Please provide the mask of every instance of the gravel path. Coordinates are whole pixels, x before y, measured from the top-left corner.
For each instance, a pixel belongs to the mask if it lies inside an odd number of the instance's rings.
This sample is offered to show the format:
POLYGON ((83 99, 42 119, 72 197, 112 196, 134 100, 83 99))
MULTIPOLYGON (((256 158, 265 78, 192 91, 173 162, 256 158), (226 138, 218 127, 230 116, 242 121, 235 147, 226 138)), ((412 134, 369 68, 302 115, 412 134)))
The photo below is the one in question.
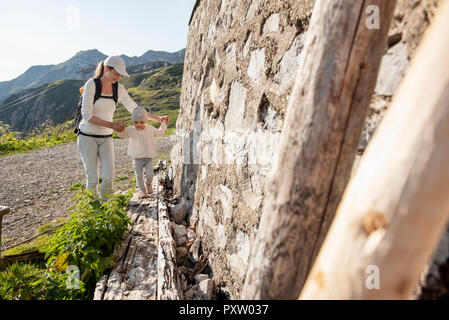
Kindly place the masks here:
MULTIPOLYGON (((51 222, 55 222, 59 219, 65 217, 69 214, 67 210, 73 203, 72 197, 78 192, 69 188, 76 183, 85 184, 84 168, 75 141, 29 153, 0 157, 0 205, 11 207, 11 213, 3 217, 2 236, 2 249, 35 235, 39 226, 51 222)), ((127 140, 115 139, 115 176, 114 190, 126 190, 134 184, 133 176, 132 161, 126 154, 127 140)), ((160 137, 156 141, 158 155, 162 152, 168 155, 173 143, 170 137, 160 137)))

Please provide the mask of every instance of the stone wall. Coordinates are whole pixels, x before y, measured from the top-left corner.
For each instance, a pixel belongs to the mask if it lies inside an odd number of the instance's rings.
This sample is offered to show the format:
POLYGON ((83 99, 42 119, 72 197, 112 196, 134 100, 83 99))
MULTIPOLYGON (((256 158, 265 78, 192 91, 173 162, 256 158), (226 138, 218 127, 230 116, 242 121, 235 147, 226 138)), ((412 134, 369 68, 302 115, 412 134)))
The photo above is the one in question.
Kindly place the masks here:
MULTIPOLYGON (((298 66, 301 61, 301 55, 314 0, 288 0, 280 1, 258 0, 248 1, 226 0, 200 0, 192 14, 185 59, 180 111, 176 126, 175 144, 171 156, 175 182, 175 193, 188 201, 190 224, 195 225, 209 259, 215 283, 233 299, 238 299, 247 268, 250 251, 264 203, 267 181, 276 153, 290 94, 298 66)), ((416 1, 400 0, 390 34, 389 47, 382 62, 379 79, 362 138, 360 150, 364 149, 389 103, 427 24, 432 17, 437 1, 416 1)))

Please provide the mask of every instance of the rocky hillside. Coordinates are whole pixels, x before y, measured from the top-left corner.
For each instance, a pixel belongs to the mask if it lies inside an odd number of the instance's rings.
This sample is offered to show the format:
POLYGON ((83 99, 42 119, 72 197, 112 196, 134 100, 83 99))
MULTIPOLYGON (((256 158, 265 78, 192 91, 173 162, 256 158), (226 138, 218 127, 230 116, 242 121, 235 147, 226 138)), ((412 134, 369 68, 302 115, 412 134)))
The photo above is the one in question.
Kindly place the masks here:
MULTIPOLYGON (((52 125, 62 123, 73 118, 76 104, 79 98, 79 88, 84 85, 85 80, 60 80, 45 84, 33 89, 24 90, 19 93, 10 95, 0 105, 0 121, 8 125, 15 131, 29 131, 35 129, 44 123, 48 123, 52 125)), ((160 111, 166 114, 166 109, 175 110, 179 109, 179 101, 183 64, 170 65, 166 62, 150 62, 129 68, 129 72, 143 69, 147 71, 131 74, 129 78, 124 78, 120 81, 129 91, 134 100, 139 104, 153 107, 152 111, 160 111)), ((129 120, 129 114, 122 105, 116 114, 116 119, 129 120)), ((177 112, 169 115, 171 119, 177 116, 177 112)))
MULTIPOLYGON (((0 82, 0 102, 10 95, 29 88, 35 88, 43 84, 59 80, 69 79, 82 80, 86 80, 92 76, 98 62, 106 58, 108 56, 93 48, 92 50, 80 51, 67 61, 55 65, 37 66, 32 66, 24 73, 18 77, 9 81, 0 82)), ((136 67, 140 72, 147 69, 152 66, 144 66, 150 62, 163 61, 171 64, 175 63, 184 62, 184 57, 185 49, 172 53, 161 51, 148 51, 140 57, 129 57, 123 54, 122 56, 126 63, 128 68, 132 67, 136 67)))

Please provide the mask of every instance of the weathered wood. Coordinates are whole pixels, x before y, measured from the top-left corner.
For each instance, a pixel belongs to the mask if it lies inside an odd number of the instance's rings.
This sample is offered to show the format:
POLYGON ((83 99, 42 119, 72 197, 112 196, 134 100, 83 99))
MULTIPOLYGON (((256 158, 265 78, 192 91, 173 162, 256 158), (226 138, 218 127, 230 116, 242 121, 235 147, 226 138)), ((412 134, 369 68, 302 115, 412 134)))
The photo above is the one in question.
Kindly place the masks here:
POLYGON ((10 213, 10 208, 5 206, 0 206, 0 217, 9 213, 10 213))
MULTIPOLYGON (((122 243, 114 248, 114 256, 116 265, 108 276, 103 276, 97 284, 94 296, 94 300, 152 300, 156 299, 157 275, 157 249, 156 245, 157 241, 157 199, 152 198, 142 199, 138 199, 136 192, 130 202, 127 214, 132 222, 132 227, 124 234, 122 243)), ((153 178, 153 187, 156 188, 156 180, 153 178)))
POLYGON ((387 42, 387 37, 396 2, 392 0, 360 1, 334 0, 316 0, 301 63, 289 103, 277 155, 267 189, 267 196, 255 242, 251 250, 250 262, 241 296, 244 299, 292 299, 297 298, 334 215, 345 186, 350 176, 352 166, 357 150, 365 117, 374 88, 381 58, 387 42), (366 22, 369 16, 366 11, 368 4, 379 7, 380 30, 368 30, 366 22))
POLYGON ((37 250, 33 250, 33 251, 25 253, 18 254, 12 255, 6 255, 2 256, 1 262, 2 266, 4 266, 9 265, 14 263, 23 262, 44 261, 45 253, 40 252, 37 250))
POLYGON ((348 185, 334 221, 300 297, 302 299, 409 299, 423 269, 431 257, 445 229, 449 214, 449 169, 447 160, 449 156, 449 70, 447 66, 449 54, 449 39, 446 34, 449 29, 449 2, 446 1, 427 32, 391 105, 366 150, 356 174, 348 185), (376 276, 379 285, 376 290, 376 276))
POLYGON ((10 212, 10 208, 5 206, 0 206, 0 264, 1 262, 1 251, 2 251, 1 247, 1 243, 2 227, 2 223, 3 215, 9 214, 10 212))
POLYGON ((157 300, 180 300, 184 299, 182 287, 176 263, 175 242, 172 236, 169 224, 169 219, 166 204, 160 200, 159 205, 158 222, 159 226, 158 243, 158 270, 157 293, 157 300))

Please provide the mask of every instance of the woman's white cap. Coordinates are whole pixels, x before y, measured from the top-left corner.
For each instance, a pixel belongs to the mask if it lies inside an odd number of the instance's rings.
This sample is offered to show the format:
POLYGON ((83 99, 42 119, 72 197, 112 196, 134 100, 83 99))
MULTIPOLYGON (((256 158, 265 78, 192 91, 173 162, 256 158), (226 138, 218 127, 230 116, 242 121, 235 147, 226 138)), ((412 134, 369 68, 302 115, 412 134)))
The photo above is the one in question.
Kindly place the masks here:
POLYGON ((109 56, 104 62, 104 66, 106 66, 113 67, 117 72, 123 76, 129 77, 128 73, 126 71, 126 65, 124 59, 119 56, 109 56))

